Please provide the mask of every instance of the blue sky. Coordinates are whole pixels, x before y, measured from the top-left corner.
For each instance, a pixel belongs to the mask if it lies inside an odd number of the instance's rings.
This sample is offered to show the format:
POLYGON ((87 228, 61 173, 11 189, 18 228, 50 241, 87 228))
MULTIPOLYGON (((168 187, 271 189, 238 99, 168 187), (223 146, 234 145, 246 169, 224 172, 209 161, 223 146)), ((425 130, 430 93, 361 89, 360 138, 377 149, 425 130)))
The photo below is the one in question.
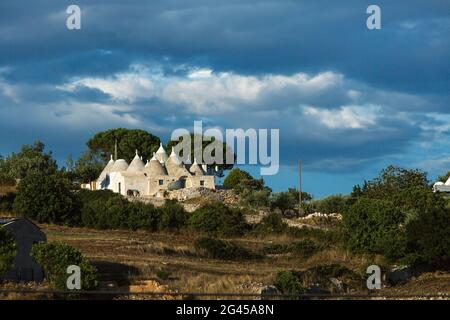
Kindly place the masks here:
MULTIPOLYGON (((2 0, 0 5, 0 154, 5 155, 37 139, 43 140, 61 164, 69 153, 76 157, 85 147, 84 143, 95 132, 114 127, 138 128, 147 130, 167 140, 172 130, 181 127, 192 128, 194 120, 203 120, 205 126, 223 128, 280 128, 280 170, 278 175, 265 178, 275 191, 297 185, 296 160, 302 159, 304 166, 304 189, 318 197, 351 191, 352 186, 372 177, 388 163, 426 170, 431 178, 450 170, 449 134, 450 130, 450 3, 445 0, 415 1, 333 1, 233 0, 97 1, 20 1, 2 0), (70 31, 66 29, 66 7, 72 4, 80 5, 82 12, 82 30, 70 31), (370 31, 366 27, 366 9, 369 4, 379 4, 382 14, 382 29, 370 31)), ((248 168, 254 174, 258 168, 248 168)))

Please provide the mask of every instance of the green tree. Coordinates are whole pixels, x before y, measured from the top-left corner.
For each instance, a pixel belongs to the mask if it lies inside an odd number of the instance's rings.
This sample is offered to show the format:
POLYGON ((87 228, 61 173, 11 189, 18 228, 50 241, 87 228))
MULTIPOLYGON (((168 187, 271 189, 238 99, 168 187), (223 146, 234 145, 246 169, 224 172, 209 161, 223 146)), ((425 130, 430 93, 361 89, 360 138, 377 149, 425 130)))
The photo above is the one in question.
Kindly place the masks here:
POLYGON ((14 238, 4 229, 0 225, 0 279, 11 267, 16 254, 16 247, 14 238))
MULTIPOLYGON (((273 208, 278 208, 282 210, 289 210, 298 209, 299 199, 299 191, 293 188, 288 188, 288 192, 279 192, 272 195, 270 200, 273 208)), ((302 192, 302 199, 303 209, 307 209, 312 198, 310 194, 306 192, 302 192)))
POLYGON ((15 197, 13 208, 15 212, 24 216, 35 220, 41 223, 70 224, 77 224, 79 221, 79 211, 81 204, 79 199, 75 193, 71 190, 72 186, 71 182, 61 174, 44 175, 37 173, 28 175, 20 181, 16 198, 15 197))
POLYGON ((84 183, 89 183, 97 179, 104 168, 106 164, 103 158, 99 152, 95 152, 87 149, 84 153, 82 153, 76 161, 72 171, 75 177, 79 182, 84 183))
POLYGON ((232 189, 243 183, 243 182, 250 181, 254 180, 254 178, 247 172, 238 168, 234 168, 234 169, 230 171, 224 181, 224 186, 232 189))
POLYGON ((22 179, 31 174, 38 173, 42 175, 47 175, 56 173, 58 168, 55 160, 53 160, 51 152, 45 153, 45 146, 40 140, 31 145, 23 145, 19 153, 12 153, 11 155, 0 161, 0 176, 7 177, 11 179, 22 179))
MULTIPOLYGON (((207 164, 218 168, 218 170, 214 173, 219 177, 223 177, 225 170, 231 170, 235 164, 229 164, 225 163, 227 154, 232 152, 231 148, 225 143, 221 141, 215 139, 215 137, 209 137, 198 135, 196 135, 202 139, 201 153, 203 156, 205 149, 208 145, 212 146, 218 144, 218 148, 221 148, 223 153, 223 163, 207 164)), ((183 136, 178 140, 170 140, 167 146, 167 149, 170 150, 186 139, 190 139, 191 145, 191 154, 189 155, 179 154, 184 159, 188 158, 193 161, 195 154, 199 152, 195 147, 194 140, 196 136, 191 132, 190 136, 183 136)), ((215 156, 215 149, 211 153, 212 156, 215 156)), ((233 153, 233 159, 235 159, 235 155, 233 153)))
POLYGON ((153 153, 157 151, 161 140, 147 131, 134 129, 116 128, 118 129, 112 129, 95 134, 87 143, 88 148, 95 154, 99 153, 105 163, 109 160, 111 155, 114 155, 115 143, 117 142, 118 157, 124 159, 129 162, 132 160, 135 155, 135 150, 137 150, 145 157, 151 157, 153 153))

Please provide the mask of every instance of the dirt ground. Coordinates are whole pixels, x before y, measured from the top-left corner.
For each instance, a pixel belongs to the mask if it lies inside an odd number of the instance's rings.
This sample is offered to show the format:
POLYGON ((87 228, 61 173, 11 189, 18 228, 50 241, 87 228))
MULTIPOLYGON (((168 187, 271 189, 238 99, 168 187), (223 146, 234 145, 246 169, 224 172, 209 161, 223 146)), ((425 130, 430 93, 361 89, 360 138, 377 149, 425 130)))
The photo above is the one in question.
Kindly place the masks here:
MULTIPOLYGON (((199 235, 185 232, 177 234, 171 233, 153 233, 142 231, 132 231, 110 230, 106 231, 48 225, 41 225, 42 229, 47 235, 49 241, 62 241, 77 248, 93 262, 100 272, 101 290, 137 292, 206 293, 258 293, 262 287, 272 284, 276 273, 281 270, 304 270, 318 265, 338 264, 360 273, 364 266, 374 263, 382 263, 379 257, 359 255, 333 248, 323 250, 306 259, 284 255, 267 255, 262 258, 239 261, 228 261, 205 258, 197 255, 192 244, 199 235)), ((403 285, 381 289, 387 294, 450 294, 450 273, 436 272, 423 274, 403 285)), ((287 243, 293 240, 286 236, 275 236, 263 239, 255 237, 247 236, 242 238, 230 239, 254 252, 258 252, 269 243, 287 243)), ((39 284, 38 288, 48 289, 48 284, 39 284)), ((159 296, 157 298, 182 298, 181 294, 179 297, 159 296)), ((354 293, 368 293, 364 291, 355 291, 354 293)))
MULTIPOLYGON (((138 293, 143 292, 154 292, 180 294, 179 296, 159 296, 146 298, 161 298, 165 299, 194 297, 180 293, 227 293, 258 294, 263 286, 272 285, 277 272, 281 270, 303 270, 320 265, 338 264, 360 274, 366 265, 373 264, 383 264, 382 257, 358 255, 332 247, 318 252, 307 259, 281 254, 266 255, 262 258, 237 261, 217 260, 199 256, 195 251, 193 244, 199 235, 187 232, 177 233, 152 233, 144 231, 96 230, 81 228, 73 228, 51 225, 40 225, 50 241, 62 241, 80 250, 99 269, 102 290, 138 293)), ((445 272, 425 273, 403 285, 383 288, 380 293, 400 295, 425 294, 450 294, 450 274, 445 272)), ((295 240, 287 235, 260 238, 253 236, 229 239, 254 252, 260 252, 262 248, 268 244, 288 243, 295 240)), ((49 289, 49 284, 32 284, 20 285, 4 284, 0 289, 11 288, 26 288, 49 289)), ((12 299, 35 298, 49 298, 45 296, 16 294, 7 296, 12 299)), ((366 294, 368 291, 354 290, 354 294, 366 294)), ((144 297, 131 295, 124 298, 140 299, 144 297)), ((0 299, 6 297, 0 295, 0 299)))

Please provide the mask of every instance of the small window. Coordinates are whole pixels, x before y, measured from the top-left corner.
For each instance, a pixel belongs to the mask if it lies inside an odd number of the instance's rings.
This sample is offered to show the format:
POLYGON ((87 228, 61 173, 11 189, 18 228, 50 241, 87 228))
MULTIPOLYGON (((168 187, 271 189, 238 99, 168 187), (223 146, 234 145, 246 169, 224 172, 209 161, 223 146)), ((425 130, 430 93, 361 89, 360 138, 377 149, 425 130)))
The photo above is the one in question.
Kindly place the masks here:
POLYGON ((200 182, 200 186, 204 186, 204 181, 202 179, 200 182))
POLYGON ((159 184, 160 186, 164 185, 164 180, 159 180, 159 184))

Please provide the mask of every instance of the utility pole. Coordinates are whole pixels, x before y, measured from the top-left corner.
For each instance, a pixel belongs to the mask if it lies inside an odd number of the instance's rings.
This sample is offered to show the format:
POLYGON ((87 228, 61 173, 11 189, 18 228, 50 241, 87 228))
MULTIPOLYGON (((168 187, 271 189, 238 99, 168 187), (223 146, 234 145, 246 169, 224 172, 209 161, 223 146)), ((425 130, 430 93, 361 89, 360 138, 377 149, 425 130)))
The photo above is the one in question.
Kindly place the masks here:
POLYGON ((114 151, 115 161, 116 161, 118 157, 117 144, 117 138, 115 141, 115 147, 114 151))
POLYGON ((298 160, 298 186, 299 196, 299 200, 298 207, 299 205, 298 211, 300 216, 304 215, 303 214, 302 205, 302 165, 301 160, 298 160))

